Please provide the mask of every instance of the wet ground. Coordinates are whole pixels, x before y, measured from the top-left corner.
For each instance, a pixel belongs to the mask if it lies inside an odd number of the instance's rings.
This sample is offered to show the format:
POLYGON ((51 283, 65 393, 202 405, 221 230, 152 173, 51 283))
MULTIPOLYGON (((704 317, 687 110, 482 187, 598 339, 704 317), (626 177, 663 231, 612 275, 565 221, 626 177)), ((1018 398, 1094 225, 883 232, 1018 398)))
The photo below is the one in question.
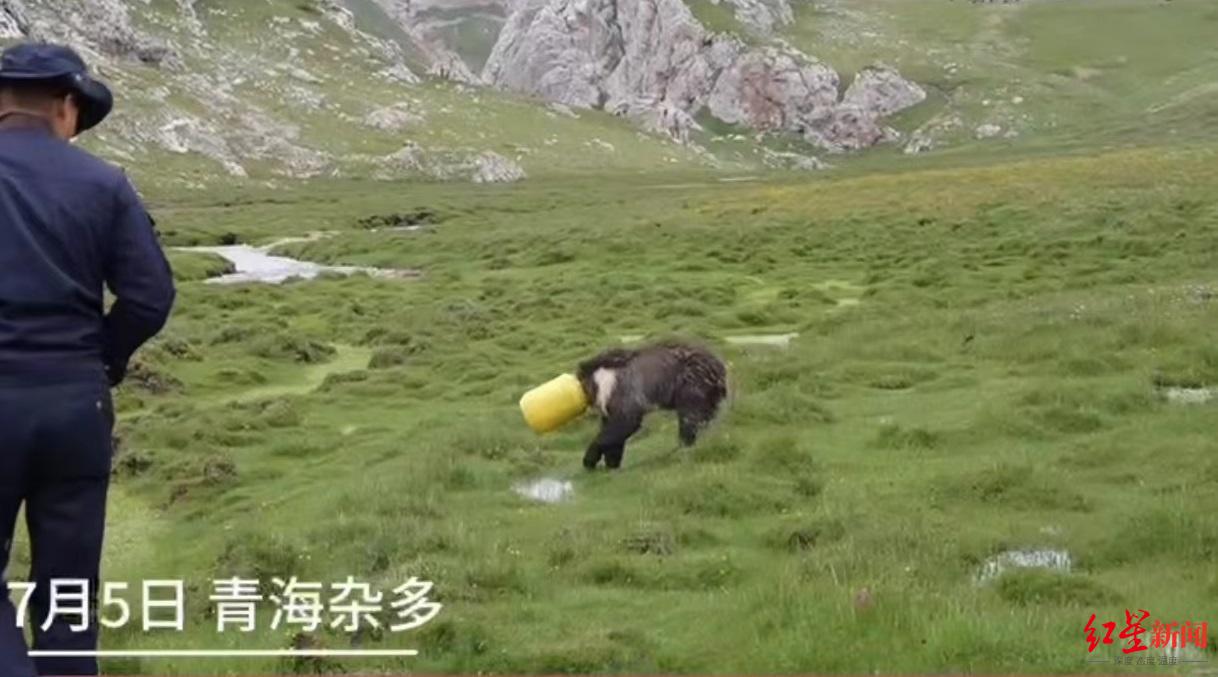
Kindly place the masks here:
MULTIPOLYGON (((796 332, 786 334, 761 334, 724 337, 724 341, 732 345, 747 346, 765 346, 783 348, 789 347, 792 341, 800 336, 796 332)), ((618 338, 622 343, 637 343, 643 341, 646 337, 642 335, 623 335, 618 338)))
POLYGON ((342 275, 365 274, 375 277, 392 278, 413 278, 419 276, 418 271, 390 270, 365 267, 325 265, 271 254, 268 247, 260 248, 247 245, 219 246, 179 248, 181 251, 211 253, 222 257, 234 265, 235 272, 206 280, 210 284, 225 284, 258 283, 279 284, 291 279, 314 279, 324 274, 338 274, 342 275))
POLYGON ((1062 573, 1069 573, 1073 565, 1072 556, 1064 550, 1046 549, 1029 549, 1027 550, 1011 550, 1003 552, 988 559, 982 566, 977 576, 978 583, 987 583, 996 579, 1011 570, 1033 568, 1045 569, 1062 573))
POLYGON ((543 478, 529 482, 518 484, 513 488, 518 495, 535 501, 552 504, 562 502, 571 498, 574 492, 574 485, 571 481, 552 478, 543 478))
POLYGON ((767 334, 732 336, 724 338, 729 344, 745 346, 768 346, 772 347, 785 348, 789 347, 792 341, 799 337, 799 333, 790 333, 786 334, 767 334))
POLYGON ((1218 388, 1199 387, 1195 388, 1172 387, 1164 389, 1163 393, 1168 402, 1176 404, 1206 404, 1218 398, 1218 388))

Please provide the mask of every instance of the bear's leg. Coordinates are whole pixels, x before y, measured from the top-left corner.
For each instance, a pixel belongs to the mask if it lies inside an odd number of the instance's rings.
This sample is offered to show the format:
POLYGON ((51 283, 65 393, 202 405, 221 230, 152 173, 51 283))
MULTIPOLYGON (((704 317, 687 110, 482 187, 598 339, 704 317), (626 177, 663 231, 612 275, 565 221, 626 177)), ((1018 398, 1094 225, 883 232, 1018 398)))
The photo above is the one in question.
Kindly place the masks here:
POLYGON ((596 468, 604 454, 604 450, 601 441, 608 423, 608 419, 602 416, 601 423, 601 430, 587 448, 583 460, 583 465, 588 470, 593 470, 596 468))
POLYGON ((679 394, 675 405, 679 426, 679 439, 681 447, 687 448, 695 445, 702 431, 717 417, 724 395, 721 389, 712 388, 691 388, 679 394))
POLYGON ((678 403, 677 408, 679 440, 682 447, 690 447, 695 444, 702 430, 706 428, 715 417, 718 405, 714 398, 690 397, 678 403))
POLYGON ((679 437, 679 441, 682 447, 690 447, 696 444, 699 433, 706 424, 697 412, 685 411, 678 411, 679 437))
POLYGON ((619 469, 623 460, 625 443, 641 428, 643 416, 641 412, 632 412, 624 414, 613 414, 604 423, 600 434, 593 444, 604 457, 608 469, 619 469))

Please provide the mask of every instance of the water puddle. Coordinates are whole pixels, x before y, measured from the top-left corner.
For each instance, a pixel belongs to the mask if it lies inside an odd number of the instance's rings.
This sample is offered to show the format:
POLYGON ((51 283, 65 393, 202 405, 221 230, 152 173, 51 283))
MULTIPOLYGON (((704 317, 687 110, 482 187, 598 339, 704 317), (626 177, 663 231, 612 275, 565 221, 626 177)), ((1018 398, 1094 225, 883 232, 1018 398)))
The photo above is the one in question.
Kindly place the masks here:
POLYGON ((769 334, 749 335, 729 337, 725 339, 729 344, 744 346, 763 346, 783 348, 789 347, 792 341, 800 336, 797 332, 787 334, 769 334))
POLYGON ((1163 394, 1169 403, 1187 405, 1193 405, 1206 404, 1218 398, 1218 388, 1212 388, 1208 387, 1198 388, 1170 387, 1163 390, 1163 394))
POLYGON ((1009 571, 1015 569, 1041 568, 1062 573, 1069 573, 1073 563, 1070 554, 1062 550, 1042 549, 1040 550, 1015 550, 1003 552, 987 560, 983 565, 977 577, 978 583, 983 584, 993 581, 1009 571))
MULTIPOLYGON (((799 337, 798 332, 788 334, 765 334, 736 336, 723 338, 727 343, 742 346, 763 346, 783 348, 787 348, 794 339, 799 337)), ((617 337, 623 343, 637 343, 643 341, 647 336, 630 334, 617 337)))
POLYGON ((246 245, 236 245, 181 247, 176 249, 187 252, 208 253, 220 256, 233 264, 236 272, 208 279, 207 284, 227 284, 256 283, 279 284, 291 279, 312 280, 324 274, 354 275, 363 274, 378 278, 411 279, 419 277, 419 271, 386 269, 352 266, 334 266, 299 260, 270 253, 274 247, 292 242, 311 241, 319 237, 305 238, 289 238, 261 247, 246 245))
POLYGON ((556 504, 569 499, 574 494, 574 486, 571 481, 552 478, 543 478, 531 482, 519 484, 514 487, 514 491, 519 495, 532 500, 550 504, 556 504))

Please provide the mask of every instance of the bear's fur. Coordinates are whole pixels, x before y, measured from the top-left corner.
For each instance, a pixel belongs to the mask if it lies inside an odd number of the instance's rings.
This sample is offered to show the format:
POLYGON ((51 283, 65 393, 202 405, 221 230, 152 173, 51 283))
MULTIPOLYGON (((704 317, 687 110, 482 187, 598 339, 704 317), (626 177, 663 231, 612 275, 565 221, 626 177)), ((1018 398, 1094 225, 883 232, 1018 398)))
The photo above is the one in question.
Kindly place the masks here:
POLYGON ((602 458, 610 470, 621 467, 626 442, 639 430, 646 415, 655 410, 676 411, 679 424, 679 442, 682 447, 694 446, 700 432, 715 419, 728 391, 726 364, 707 348, 682 341, 664 341, 637 348, 616 348, 607 350, 579 364, 577 375, 588 399, 601 418, 601 429, 587 449, 583 462, 586 469, 594 470, 602 458))

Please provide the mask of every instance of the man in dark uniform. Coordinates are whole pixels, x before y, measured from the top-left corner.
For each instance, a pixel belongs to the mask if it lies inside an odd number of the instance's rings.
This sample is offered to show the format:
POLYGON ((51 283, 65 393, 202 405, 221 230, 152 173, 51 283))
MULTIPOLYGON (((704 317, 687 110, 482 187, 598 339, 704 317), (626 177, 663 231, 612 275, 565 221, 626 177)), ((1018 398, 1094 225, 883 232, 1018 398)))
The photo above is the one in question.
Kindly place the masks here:
MULTIPOLYGON (((18 509, 24 503, 32 557, 30 581, 36 586, 28 607, 34 650, 41 652, 94 652, 97 647, 97 597, 114 422, 110 388, 123 381, 131 355, 164 327, 176 296, 171 271, 155 235, 153 222, 123 171, 98 159, 70 143, 80 133, 97 125, 110 113, 114 101, 108 87, 91 77, 81 57, 68 47, 23 43, 0 54, 0 572, 7 566, 18 509), (59 613, 52 614, 51 581, 59 581, 59 596, 66 601, 85 587, 72 581, 87 581, 88 629, 78 633, 80 602, 59 602, 59 613), (105 288, 116 298, 106 313, 105 288)), ((0 589, 0 676, 98 674, 94 657, 29 657, 7 588, 0 589)))

